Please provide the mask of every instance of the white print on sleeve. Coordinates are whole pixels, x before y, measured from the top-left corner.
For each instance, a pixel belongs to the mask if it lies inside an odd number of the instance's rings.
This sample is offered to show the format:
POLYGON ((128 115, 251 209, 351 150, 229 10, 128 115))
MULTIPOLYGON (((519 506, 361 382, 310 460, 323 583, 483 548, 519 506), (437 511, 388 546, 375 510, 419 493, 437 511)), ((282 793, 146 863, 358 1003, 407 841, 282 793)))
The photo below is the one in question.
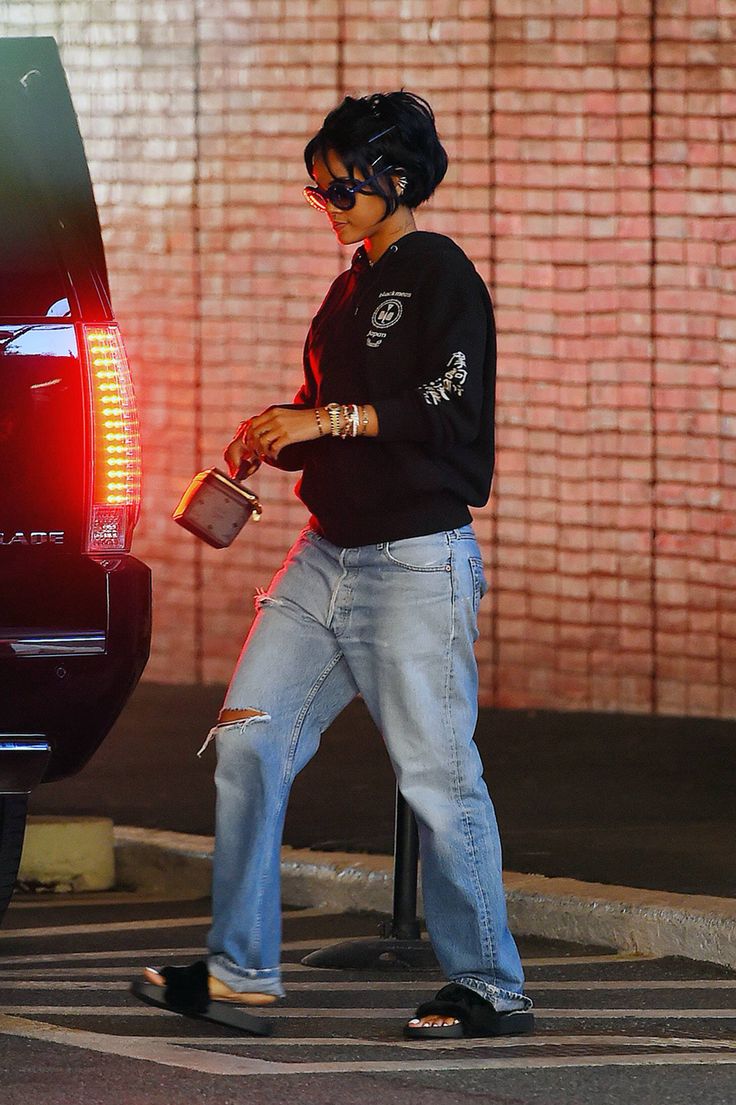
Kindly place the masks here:
POLYGON ((462 396, 467 377, 466 358, 464 352, 458 351, 451 355, 447 365, 447 370, 444 375, 422 386, 418 389, 422 394, 426 402, 430 405, 437 405, 442 401, 448 401, 454 396, 462 396))

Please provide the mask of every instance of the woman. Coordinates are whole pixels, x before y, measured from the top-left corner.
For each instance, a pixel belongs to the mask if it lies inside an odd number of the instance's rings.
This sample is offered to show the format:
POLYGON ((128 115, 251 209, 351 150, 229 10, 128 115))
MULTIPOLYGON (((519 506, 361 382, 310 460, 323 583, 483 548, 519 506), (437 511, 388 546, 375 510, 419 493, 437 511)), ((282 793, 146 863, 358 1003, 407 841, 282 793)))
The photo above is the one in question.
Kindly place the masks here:
MULTIPOLYGON (((292 405, 273 406, 242 424, 225 454, 232 474, 253 456, 287 470, 304 469, 296 491, 313 515, 266 592, 257 599, 258 610, 211 737, 217 737, 217 817, 209 959, 185 968, 150 969, 136 993, 171 1008, 204 1011, 215 1019, 244 1005, 266 1005, 284 995, 280 972, 280 844, 288 794, 295 775, 315 755, 321 734, 357 693, 362 695, 387 747, 402 793, 418 820, 426 923, 438 959, 450 982, 403 1027, 411 1037, 516 1034, 533 1028, 518 951, 507 925, 497 825, 473 737, 477 716, 477 608, 486 586, 468 505, 483 506, 489 495, 493 464, 495 333, 491 302, 482 280, 462 250, 449 237, 417 230, 413 211, 428 199, 444 176, 448 162, 427 101, 404 91, 343 100, 305 149, 305 164, 314 183, 304 189, 308 202, 326 214, 339 244, 360 244, 349 268, 334 281, 310 328, 304 351, 304 382, 292 405)), ((262 1018, 237 1021, 249 1031, 266 1031, 262 1018)))

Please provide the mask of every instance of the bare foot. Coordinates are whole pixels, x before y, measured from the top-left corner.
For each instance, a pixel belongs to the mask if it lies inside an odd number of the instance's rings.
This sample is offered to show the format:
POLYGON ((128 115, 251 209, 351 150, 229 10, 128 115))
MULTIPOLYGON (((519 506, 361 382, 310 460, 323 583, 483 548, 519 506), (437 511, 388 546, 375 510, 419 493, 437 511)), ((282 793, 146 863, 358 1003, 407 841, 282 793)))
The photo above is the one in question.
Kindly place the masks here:
MULTIPOLYGON (((209 976, 208 983, 209 995, 211 999, 230 1002, 237 1004, 254 1005, 264 1005, 271 1004, 279 999, 275 995, 233 991, 224 983, 213 976, 209 976)), ((165 978, 154 968, 147 966, 144 970, 144 976, 147 982, 163 987, 166 985, 165 978)))

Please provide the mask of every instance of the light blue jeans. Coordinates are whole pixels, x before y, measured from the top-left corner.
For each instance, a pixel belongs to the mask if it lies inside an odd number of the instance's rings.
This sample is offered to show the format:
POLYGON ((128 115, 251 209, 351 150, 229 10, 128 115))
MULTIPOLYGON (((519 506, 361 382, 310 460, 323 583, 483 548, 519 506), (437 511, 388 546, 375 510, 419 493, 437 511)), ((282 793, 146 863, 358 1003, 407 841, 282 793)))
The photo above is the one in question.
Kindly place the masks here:
POLYGON ((529 1008, 533 1002, 523 994, 523 972, 516 944, 508 928, 501 872, 501 849, 495 814, 482 774, 482 762, 473 738, 477 717, 477 668, 472 645, 478 636, 477 609, 486 587, 481 554, 471 525, 455 530, 367 546, 340 548, 307 527, 301 534, 266 592, 257 597, 257 614, 234 672, 224 703, 227 709, 259 711, 261 715, 218 724, 209 732, 216 745, 216 830, 213 877, 213 922, 208 936, 209 972, 236 990, 285 995, 279 968, 281 943, 280 848, 287 802, 293 779, 316 753, 322 733, 357 694, 361 694, 384 740, 401 790, 418 823, 425 918, 430 938, 445 976, 480 993, 500 1011, 529 1008))

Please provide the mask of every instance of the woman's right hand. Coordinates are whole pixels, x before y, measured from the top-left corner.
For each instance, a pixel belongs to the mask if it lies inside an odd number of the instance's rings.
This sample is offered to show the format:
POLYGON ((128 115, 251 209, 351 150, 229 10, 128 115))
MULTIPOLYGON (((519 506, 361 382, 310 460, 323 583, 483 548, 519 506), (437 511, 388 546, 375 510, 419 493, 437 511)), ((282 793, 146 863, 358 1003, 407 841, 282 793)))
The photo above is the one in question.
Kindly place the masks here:
POLYGON ((231 478, 235 477, 244 461, 252 461, 254 471, 259 465, 259 460, 252 453, 245 444, 244 439, 249 424, 249 420, 240 423, 233 438, 225 450, 223 455, 231 478))

